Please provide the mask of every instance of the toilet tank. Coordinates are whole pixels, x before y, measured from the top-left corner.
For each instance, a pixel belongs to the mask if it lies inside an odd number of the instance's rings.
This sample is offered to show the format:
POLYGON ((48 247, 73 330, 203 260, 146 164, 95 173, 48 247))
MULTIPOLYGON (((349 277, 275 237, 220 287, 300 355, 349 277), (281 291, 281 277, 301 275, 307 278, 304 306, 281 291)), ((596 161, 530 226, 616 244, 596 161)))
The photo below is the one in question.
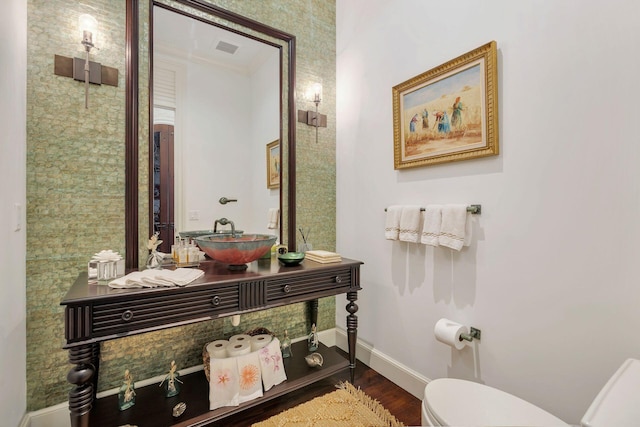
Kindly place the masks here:
POLYGON ((596 397, 580 422, 583 427, 611 427, 640 426, 640 361, 635 359, 627 359, 609 380, 596 397))

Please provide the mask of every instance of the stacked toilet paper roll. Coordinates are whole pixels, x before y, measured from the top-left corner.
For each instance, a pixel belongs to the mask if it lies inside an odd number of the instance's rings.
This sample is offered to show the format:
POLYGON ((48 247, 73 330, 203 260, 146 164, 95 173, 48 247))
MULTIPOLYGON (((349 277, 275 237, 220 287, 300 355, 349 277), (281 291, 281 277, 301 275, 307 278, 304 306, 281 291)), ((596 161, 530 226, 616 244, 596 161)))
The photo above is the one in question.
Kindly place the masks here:
POLYGON ((227 348, 229 345, 229 340, 217 340, 210 343, 206 346, 206 350, 211 358, 227 358, 227 348))
POLYGON ((251 337, 250 341, 251 343, 251 350, 254 351, 258 350, 263 348, 271 342, 272 338, 272 336, 268 334, 262 334, 251 337))
POLYGON ((206 346, 206 350, 209 355, 209 357, 218 359, 238 356, 247 354, 251 352, 256 351, 263 348, 271 342, 272 336, 268 334, 263 334, 252 336, 244 334, 239 334, 231 337, 227 340, 223 339, 213 341, 206 346))
POLYGON ((235 342, 230 342, 226 350, 228 357, 235 357, 245 355, 251 353, 251 345, 250 341, 237 341, 235 342))
POLYGON ((236 334, 238 335, 234 335, 228 339, 230 343, 243 342, 250 342, 251 338, 251 336, 246 334, 236 334))
POLYGON ((466 340, 461 339, 461 334, 468 334, 469 330, 468 327, 448 319, 442 318, 436 324, 434 330, 435 336, 438 341, 453 347, 459 350, 463 349, 467 344, 466 340))

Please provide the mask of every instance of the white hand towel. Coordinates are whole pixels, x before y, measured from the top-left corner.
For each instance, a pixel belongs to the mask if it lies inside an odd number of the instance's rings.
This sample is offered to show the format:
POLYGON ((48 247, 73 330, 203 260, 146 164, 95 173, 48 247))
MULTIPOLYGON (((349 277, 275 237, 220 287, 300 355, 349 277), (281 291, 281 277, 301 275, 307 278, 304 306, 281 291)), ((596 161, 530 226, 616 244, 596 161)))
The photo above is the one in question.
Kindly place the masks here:
POLYGON ((439 246, 439 236, 441 231, 442 215, 442 205, 427 205, 425 208, 423 230, 421 236, 421 243, 428 245, 435 246, 439 246))
POLYGON ((389 240, 397 240, 399 236, 400 220, 401 215, 402 211, 402 206, 394 205, 387 208, 385 226, 385 238, 389 240))
POLYGON ((137 271, 133 272, 109 282, 109 287, 114 288, 143 288, 184 286, 196 280, 204 275, 204 271, 197 269, 183 268, 179 268, 175 270, 155 269, 149 269, 141 271, 137 271))
POLYGON ((240 383, 238 375, 238 369, 237 358, 231 358, 220 359, 210 358, 210 376, 209 389, 210 411, 224 406, 239 406, 239 393, 240 383))
POLYGON ((277 208, 270 208, 268 212, 268 224, 267 228, 270 229, 276 229, 278 228, 279 220, 279 209, 277 208))
POLYGON ((141 288, 148 287, 156 287, 157 285, 146 283, 143 280, 144 277, 148 277, 148 269, 143 271, 138 271, 130 273, 122 277, 116 279, 108 283, 108 287, 119 289, 141 288))
POLYGON ((198 279, 204 275, 204 271, 199 269, 187 268, 178 268, 174 270, 156 270, 160 273, 155 276, 156 278, 171 282, 178 286, 185 286, 189 284, 198 279))
MULTIPOLYGON (((445 205, 442 209, 442 217, 441 232, 439 238, 439 244, 459 251, 465 243, 465 237, 467 234, 467 218, 469 214, 466 209, 466 205, 445 205)), ((469 223, 468 236, 466 240, 470 243, 470 236, 471 228, 469 223)))
POLYGON ((143 277, 142 279, 143 283, 150 286, 151 287, 174 287, 176 286, 173 282, 165 280, 160 278, 152 277, 143 277))
POLYGON ((259 397, 263 396, 259 355, 257 351, 242 356, 238 356, 237 360, 239 376, 239 403, 241 403, 255 399, 259 397))
POLYGON ((280 346, 280 342, 276 337, 267 346, 259 350, 260 365, 262 376, 262 380, 265 392, 266 391, 270 390, 273 386, 281 383, 287 379, 284 367, 280 346))
POLYGON ((420 224, 421 212, 419 206, 403 206, 400 221, 399 239, 402 241, 415 243, 419 241, 420 235, 420 224))

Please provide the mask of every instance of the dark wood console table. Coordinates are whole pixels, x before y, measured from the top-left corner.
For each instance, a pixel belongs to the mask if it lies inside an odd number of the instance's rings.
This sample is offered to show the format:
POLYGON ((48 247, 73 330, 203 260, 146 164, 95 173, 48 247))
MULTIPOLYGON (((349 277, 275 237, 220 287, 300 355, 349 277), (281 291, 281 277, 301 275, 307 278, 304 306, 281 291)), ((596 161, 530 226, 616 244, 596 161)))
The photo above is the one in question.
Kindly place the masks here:
MULTIPOLYGON (((95 398, 99 367, 100 342, 107 340, 281 306, 341 294, 347 294, 347 329, 349 353, 348 363, 341 364, 339 356, 330 355, 323 368, 311 370, 300 368, 291 359, 285 367, 289 379, 260 398, 238 407, 228 407, 208 412, 208 393, 203 396, 204 405, 188 405, 187 410, 175 423, 181 425, 204 425, 334 374, 338 370, 350 367, 352 383, 356 360, 355 353, 357 330, 357 291, 361 290, 359 277, 360 261, 345 259, 340 263, 322 264, 307 260, 295 267, 284 267, 275 258, 250 263, 248 269, 240 272, 228 270, 225 265, 212 261, 204 261, 199 267, 206 272, 204 276, 186 287, 141 289, 112 289, 105 285, 88 285, 86 272, 80 275, 61 303, 65 308, 65 349, 69 349, 69 359, 73 366, 66 377, 74 386, 69 395, 69 406, 72 427, 99 425, 101 417, 91 417, 94 405, 100 406, 95 398), (196 414, 191 406, 203 408, 196 414)), ((145 418, 128 420, 132 424, 147 420, 150 415, 147 409, 139 410, 145 418)), ((202 378, 189 380, 196 384, 201 383, 205 373, 200 372, 202 378)), ((155 399, 148 406, 161 407, 155 399)), ((109 405, 114 413, 118 412, 117 405, 109 405)), ((133 409, 141 405, 141 394, 133 409)))

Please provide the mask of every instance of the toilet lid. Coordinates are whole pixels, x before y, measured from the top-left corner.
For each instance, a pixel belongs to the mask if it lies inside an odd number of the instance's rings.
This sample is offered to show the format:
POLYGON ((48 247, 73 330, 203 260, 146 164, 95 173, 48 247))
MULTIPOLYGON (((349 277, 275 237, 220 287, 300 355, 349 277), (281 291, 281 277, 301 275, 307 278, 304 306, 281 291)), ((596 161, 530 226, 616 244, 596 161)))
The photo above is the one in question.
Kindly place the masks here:
POLYGON ((502 426, 567 426, 562 420, 522 399, 494 388, 469 381, 446 378, 431 381, 425 389, 425 402, 429 410, 441 425, 452 426, 468 426, 479 425, 502 426))
POLYGON ((640 391, 640 360, 632 359, 627 359, 620 368, 616 371, 599 393, 592 403, 582 419, 581 424, 586 427, 609 426, 627 426, 638 425, 640 418, 640 405, 638 405, 638 394, 640 391))

